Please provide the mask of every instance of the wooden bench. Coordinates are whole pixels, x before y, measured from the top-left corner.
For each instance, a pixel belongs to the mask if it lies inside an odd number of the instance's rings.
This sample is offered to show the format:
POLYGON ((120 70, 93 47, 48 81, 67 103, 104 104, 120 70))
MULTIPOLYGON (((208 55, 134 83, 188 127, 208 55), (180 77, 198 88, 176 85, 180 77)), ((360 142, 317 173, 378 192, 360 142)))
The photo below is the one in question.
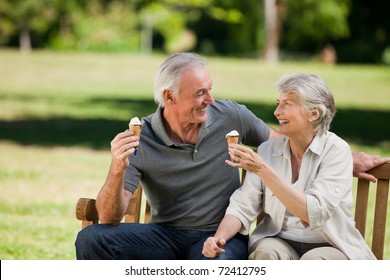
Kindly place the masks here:
MULTIPOLYGON (((383 259, 385 240, 386 225, 387 219, 387 209, 389 197, 390 162, 388 162, 370 170, 367 172, 377 177, 374 215, 372 243, 371 248, 377 259, 383 259)), ((357 184, 355 208, 355 215, 356 227, 365 238, 366 232, 368 207, 370 182, 362 179, 358 179, 357 184)), ((150 206, 146 202, 141 184, 131 198, 124 220, 126 222, 130 222, 145 223, 149 222, 150 216, 150 206)), ((95 199, 84 198, 80 198, 77 203, 76 208, 76 215, 77 219, 82 221, 82 228, 95 223, 99 223, 98 216, 95 204, 95 199)), ((258 222, 262 219, 262 215, 259 215, 258 222)), ((243 177, 246 175, 243 172, 243 177)))

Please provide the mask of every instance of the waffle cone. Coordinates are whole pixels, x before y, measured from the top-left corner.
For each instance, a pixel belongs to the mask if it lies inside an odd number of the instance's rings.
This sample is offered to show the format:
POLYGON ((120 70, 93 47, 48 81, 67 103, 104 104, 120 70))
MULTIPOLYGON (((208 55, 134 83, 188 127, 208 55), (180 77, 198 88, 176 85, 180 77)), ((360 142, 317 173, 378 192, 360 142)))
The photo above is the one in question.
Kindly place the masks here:
POLYGON ((230 144, 232 143, 237 144, 238 142, 238 138, 240 137, 236 136, 228 136, 227 139, 227 143, 230 144))
POLYGON ((129 129, 134 132, 134 135, 140 137, 140 136, 142 125, 129 125, 129 129))
MULTIPOLYGON (((238 138, 240 137, 236 136, 227 136, 226 139, 227 137, 227 141, 228 145, 232 143, 237 144, 238 142, 238 138)), ((233 161, 233 158, 231 158, 231 161, 233 161)))

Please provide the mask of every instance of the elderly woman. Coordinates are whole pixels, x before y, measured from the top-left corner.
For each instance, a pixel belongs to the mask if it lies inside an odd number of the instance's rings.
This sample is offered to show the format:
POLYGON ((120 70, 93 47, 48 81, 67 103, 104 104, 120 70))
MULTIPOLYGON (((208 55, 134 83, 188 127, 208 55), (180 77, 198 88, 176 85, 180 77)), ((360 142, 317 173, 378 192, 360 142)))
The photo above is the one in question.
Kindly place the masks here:
POLYGON ((203 253, 206 257, 213 258, 224 252, 223 248, 227 241, 238 232, 248 234, 251 225, 261 211, 266 213, 265 218, 254 230, 249 239, 249 259, 339 259, 375 259, 375 257, 356 228, 350 211, 352 204, 352 172, 353 164, 351 150, 347 143, 332 132, 328 131, 335 112, 334 100, 324 81, 315 75, 303 74, 295 74, 282 77, 278 84, 279 96, 274 114, 279 122, 279 131, 284 135, 268 141, 260 145, 257 153, 246 147, 236 144, 229 144, 229 152, 234 161, 226 161, 231 167, 240 167, 248 171, 246 178, 241 188, 232 195, 228 209, 214 237, 209 237, 204 244, 203 253))

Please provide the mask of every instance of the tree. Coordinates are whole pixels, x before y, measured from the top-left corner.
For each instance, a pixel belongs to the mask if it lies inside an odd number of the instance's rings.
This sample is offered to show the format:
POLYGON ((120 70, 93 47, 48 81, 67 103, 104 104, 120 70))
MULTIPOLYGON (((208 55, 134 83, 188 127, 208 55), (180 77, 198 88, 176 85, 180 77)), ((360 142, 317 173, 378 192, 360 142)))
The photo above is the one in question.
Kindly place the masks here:
POLYGON ((389 15, 390 7, 390 1, 374 0, 352 0, 352 8, 348 21, 350 28, 350 36, 334 42, 334 44, 338 52, 338 57, 340 62, 353 63, 381 63, 386 62, 385 53, 390 51, 390 19, 389 15))
POLYGON ((279 58, 278 52, 279 46, 279 17, 278 19, 276 0, 264 0, 265 22, 265 33, 266 37, 265 42, 265 53, 264 57, 266 62, 270 64, 274 64, 278 62, 279 58))
POLYGON ((138 17, 132 5, 127 4, 123 1, 75 0, 71 1, 67 0, 61 4, 60 28, 58 33, 50 40, 50 46, 56 49, 67 49, 87 51, 100 51, 104 52, 117 51, 138 51, 139 47, 138 17))
POLYGON ((57 0, 2 0, 0 4, 0 30, 2 41, 1 43, 7 42, 14 34, 19 34, 19 44, 21 52, 30 52, 32 48, 31 37, 31 32, 45 32, 47 29, 57 16, 56 9, 57 0))
POLYGON ((329 0, 325 1, 309 0, 293 1, 295 0, 284 0, 287 5, 286 13, 283 22, 281 46, 292 51, 307 51, 312 53, 320 50, 328 43, 333 40, 338 40, 342 38, 347 38, 350 34, 348 19, 350 11, 350 0, 329 0))

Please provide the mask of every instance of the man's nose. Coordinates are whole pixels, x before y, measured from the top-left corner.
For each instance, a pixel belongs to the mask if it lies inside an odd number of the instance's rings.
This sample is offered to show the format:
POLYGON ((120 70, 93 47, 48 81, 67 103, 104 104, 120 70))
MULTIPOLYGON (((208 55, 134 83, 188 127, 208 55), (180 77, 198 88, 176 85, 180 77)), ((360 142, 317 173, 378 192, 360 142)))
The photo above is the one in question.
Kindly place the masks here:
POLYGON ((215 101, 210 91, 209 91, 206 96, 205 101, 206 103, 210 105, 214 105, 215 101))

